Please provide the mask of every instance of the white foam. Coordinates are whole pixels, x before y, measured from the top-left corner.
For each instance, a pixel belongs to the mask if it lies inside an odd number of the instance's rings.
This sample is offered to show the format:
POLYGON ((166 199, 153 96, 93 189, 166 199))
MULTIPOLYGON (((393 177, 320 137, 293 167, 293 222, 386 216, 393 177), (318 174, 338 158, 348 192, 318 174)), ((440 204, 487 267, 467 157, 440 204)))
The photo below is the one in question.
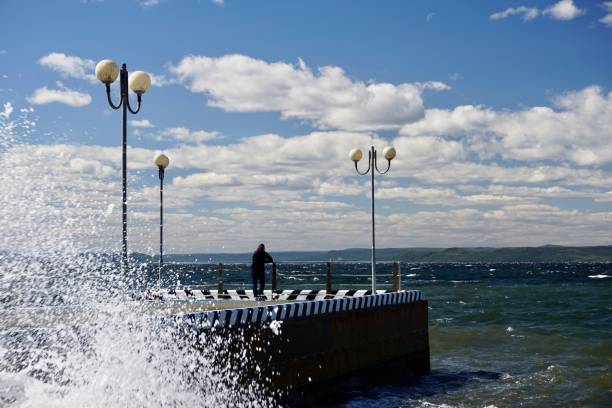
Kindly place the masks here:
POLYGON ((27 144, 13 140, 13 129, 7 137, 7 129, 0 120, 0 166, 6 171, 0 172, 4 200, 0 208, 3 230, 0 236, 0 248, 13 256, 3 256, 0 272, 0 289, 10 288, 12 294, 0 309, 11 309, 10 327, 6 318, 0 316, 0 407, 7 401, 18 408, 41 407, 75 407, 250 406, 257 400, 259 406, 272 405, 266 394, 257 391, 258 386, 241 386, 230 368, 216 366, 210 357, 219 351, 227 351, 226 341, 212 335, 206 338, 205 350, 197 351, 192 338, 177 336, 172 323, 150 318, 147 305, 127 300, 126 291, 143 283, 130 281, 137 273, 121 274, 116 263, 108 257, 93 255, 86 237, 110 237, 112 243, 102 238, 98 253, 116 253, 115 240, 118 226, 115 212, 109 210, 116 201, 117 184, 107 186, 94 175, 80 174, 65 180, 58 171, 69 157, 57 151, 51 156, 34 157, 35 166, 25 160, 30 149, 27 144), (91 202, 82 203, 84 197, 78 193, 79 182, 93 189, 100 185, 100 191, 91 191, 91 202), (77 214, 75 208, 92 209, 77 214))
POLYGON ((610 278, 611 276, 604 274, 600 274, 596 275, 592 275, 588 276, 589 278, 596 279, 610 278))

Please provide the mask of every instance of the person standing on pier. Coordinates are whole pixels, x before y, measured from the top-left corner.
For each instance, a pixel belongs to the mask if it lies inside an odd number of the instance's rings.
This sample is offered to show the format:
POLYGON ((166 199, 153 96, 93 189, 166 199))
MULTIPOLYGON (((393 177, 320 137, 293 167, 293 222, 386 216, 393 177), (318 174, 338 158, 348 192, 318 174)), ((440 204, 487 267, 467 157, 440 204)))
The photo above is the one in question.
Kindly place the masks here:
POLYGON ((252 257, 252 266, 253 294, 256 300, 261 300, 265 299, 264 293, 265 283, 265 264, 274 262, 272 257, 265 251, 265 247, 263 243, 258 245, 258 246, 252 257), (262 289, 258 290, 258 282, 261 288, 262 289))

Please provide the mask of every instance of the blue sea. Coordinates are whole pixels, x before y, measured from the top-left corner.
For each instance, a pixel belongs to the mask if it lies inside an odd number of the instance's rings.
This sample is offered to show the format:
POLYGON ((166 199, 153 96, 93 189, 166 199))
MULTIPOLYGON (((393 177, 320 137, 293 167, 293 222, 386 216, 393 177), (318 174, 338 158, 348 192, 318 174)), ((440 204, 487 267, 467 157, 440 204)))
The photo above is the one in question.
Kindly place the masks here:
MULTIPOLYGON (((549 264, 402 264, 401 269, 402 289, 420 289, 429 303, 431 373, 409 384, 360 388, 340 395, 336 407, 612 407, 612 264, 567 263, 549 264)), ((4 271, 0 316, 0 407, 229 406, 250 406, 259 396, 257 389, 233 390, 228 375, 199 369, 197 380, 185 378, 185 373, 206 365, 206 356, 194 356, 157 328, 151 328, 134 301, 124 308, 113 264, 101 273, 97 262, 90 268, 80 261, 58 273, 58 267, 21 262, 26 268, 4 271)), ((322 289, 325 285, 325 263, 280 263, 278 269, 278 289, 322 289)), ((216 288, 216 265, 174 265, 165 265, 162 287, 216 288)), ((371 284, 369 263, 333 263, 334 289, 368 289, 371 284)), ((250 274, 247 264, 225 264, 223 278, 226 289, 250 288, 250 274)), ((155 265, 140 265, 130 290, 143 291, 156 285, 157 275, 155 265)), ((389 289, 391 284, 391 263, 378 265, 378 289, 389 289)), ((270 406, 264 400, 259 406, 270 406)))
MULTIPOLYGON (((420 289, 429 302, 431 362, 432 372, 415 383, 399 387, 375 387, 348 394, 342 406, 353 407, 379 406, 387 407, 612 407, 612 264, 565 263, 553 264, 512 263, 508 264, 401 264, 402 288, 420 289)), ((279 269, 279 289, 325 288, 324 263, 303 264, 280 264, 279 269)), ((333 267, 333 288, 344 289, 352 288, 367 289, 370 285, 370 265, 366 263, 335 263, 333 267)), ((209 265, 174 266, 173 270, 186 286, 199 284, 214 288, 215 266, 209 265)), ((245 265, 226 265, 224 279, 227 287, 248 287, 248 275, 245 265)), ((378 265, 378 289, 389 289, 391 282, 391 264, 378 265)))

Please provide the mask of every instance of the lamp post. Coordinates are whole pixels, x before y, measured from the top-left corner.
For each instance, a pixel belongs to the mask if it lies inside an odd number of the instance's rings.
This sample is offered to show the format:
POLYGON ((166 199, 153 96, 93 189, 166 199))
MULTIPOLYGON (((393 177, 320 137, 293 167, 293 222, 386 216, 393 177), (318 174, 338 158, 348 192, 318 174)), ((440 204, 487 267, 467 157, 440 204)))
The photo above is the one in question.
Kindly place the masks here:
POLYGON ((159 171, 160 189, 160 237, 159 250, 158 281, 158 293, 161 289, 161 272, 163 264, 163 187, 164 173, 169 164, 169 158, 163 154, 159 154, 154 158, 154 162, 157 166, 159 171))
POLYGON ((95 72, 97 78, 105 84, 108 103, 115 110, 122 108, 122 191, 123 195, 122 200, 122 269, 124 274, 127 274, 128 266, 127 235, 127 111, 133 114, 137 114, 140 111, 142 95, 149 89, 151 82, 150 76, 146 73, 142 71, 137 71, 128 76, 126 64, 122 64, 120 72, 117 66, 113 61, 107 59, 101 61, 96 65, 95 72), (119 103, 115 105, 112 100, 110 93, 110 86, 118 77, 120 78, 120 99, 119 103), (137 106, 135 110, 131 107, 129 99, 128 88, 137 94, 137 106))
POLYGON ((376 276, 375 233, 375 213, 374 190, 374 179, 375 171, 382 175, 387 173, 390 169, 391 161, 396 155, 396 150, 392 147, 388 147, 384 148, 383 155, 387 161, 388 165, 387 169, 384 171, 380 171, 377 166, 377 150, 372 146, 368 153, 368 167, 366 171, 360 173, 358 166, 358 162, 362 159, 363 155, 362 151, 356 148, 351 150, 348 157, 354 162, 355 168, 358 174, 365 175, 371 172, 371 212, 372 234, 372 252, 371 259, 372 281, 372 293, 376 294, 376 276))

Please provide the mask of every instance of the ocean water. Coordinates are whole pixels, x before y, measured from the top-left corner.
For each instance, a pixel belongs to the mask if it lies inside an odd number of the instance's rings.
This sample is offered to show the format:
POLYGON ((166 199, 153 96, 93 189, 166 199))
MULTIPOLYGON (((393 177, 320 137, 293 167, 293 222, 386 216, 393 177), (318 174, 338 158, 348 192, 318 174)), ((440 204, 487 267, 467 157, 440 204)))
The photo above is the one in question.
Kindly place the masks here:
MULTIPOLYGON (((349 407, 569 407, 612 407, 612 264, 566 264, 401 264, 402 287, 421 290, 429 302, 430 316, 431 373, 412 383, 396 386, 362 388, 344 393, 337 405, 349 407)), ((155 266, 141 264, 129 286, 117 281, 112 262, 102 271, 89 268, 86 261, 57 275, 57 265, 42 263, 30 278, 43 277, 45 285, 32 292, 31 279, 15 279, 15 267, 4 269, 0 316, 0 407, 68 406, 273 406, 268 396, 259 392, 255 384, 245 386, 227 381, 232 373, 196 367, 208 367, 206 357, 191 353, 173 337, 142 317, 138 303, 121 296, 123 292, 140 292, 156 285, 155 266), (86 316, 96 316, 94 324, 86 316)), ((163 287, 216 287, 216 265, 167 265, 163 277, 163 287)), ((279 264, 279 289, 323 288, 325 284, 324 263, 279 264)), ((370 286, 369 263, 338 263, 333 267, 333 285, 340 289, 364 289, 370 286)), ((248 265, 224 265, 225 288, 250 287, 248 265)), ((379 289, 390 288, 391 264, 379 264, 379 289)), ((215 344, 217 352, 224 344, 215 344)), ((36 264, 30 261, 27 270, 36 264)))
MULTIPOLYGON (((405 264, 401 265, 402 287, 420 289, 429 302, 431 361, 432 372, 415 383, 400 387, 375 387, 347 394, 343 406, 356 407, 370 406, 393 407, 509 407, 522 406, 545 407, 558 406, 601 407, 612 406, 612 264, 565 263, 559 264, 405 264)), ((279 289, 311 288, 323 288, 325 284, 324 263, 280 264, 279 269, 279 289)), ((333 266, 334 288, 368 289, 370 285, 370 265, 366 263, 338 263, 333 266)), ((168 279, 180 279, 183 286, 215 288, 215 265, 180 265, 169 268, 168 279)), ((248 270, 245 265, 225 265, 224 281, 227 287, 249 287, 248 270)), ((391 288, 391 264, 379 264, 377 281, 380 289, 391 288)))
POLYGON ((402 268, 404 274, 412 275, 404 285, 422 290, 429 302, 431 362, 432 372, 414 384, 403 387, 377 388, 354 394, 346 407, 376 406, 385 407, 604 407, 612 407, 612 264, 500 264, 496 265, 414 265, 402 268))

